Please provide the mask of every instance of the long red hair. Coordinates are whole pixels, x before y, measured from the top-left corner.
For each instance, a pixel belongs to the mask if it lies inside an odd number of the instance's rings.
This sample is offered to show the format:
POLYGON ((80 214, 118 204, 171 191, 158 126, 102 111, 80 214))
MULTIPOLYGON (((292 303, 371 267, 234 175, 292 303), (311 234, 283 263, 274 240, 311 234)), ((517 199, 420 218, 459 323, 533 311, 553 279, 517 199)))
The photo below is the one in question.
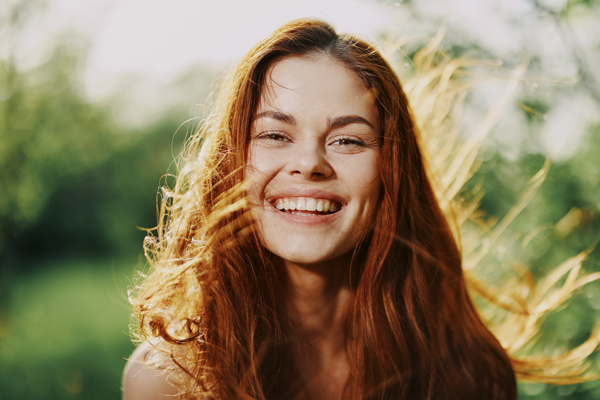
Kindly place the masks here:
POLYGON ((419 145, 419 135, 406 98, 396 74, 375 48, 351 35, 338 35, 329 24, 315 20, 296 20, 285 25, 254 47, 231 76, 211 117, 189 142, 175 189, 165 196, 156 237, 149 238, 146 246, 153 269, 133 300, 140 324, 140 335, 170 353, 174 362, 173 376, 179 376, 182 393, 216 399, 271 399, 294 398, 303 386, 295 380, 294 361, 286 350, 286 327, 280 322, 277 298, 280 287, 278 259, 262 249, 248 212, 243 175, 251 127, 267 72, 282 58, 320 53, 334 58, 356 74, 375 96, 382 127, 380 166, 381 185, 380 204, 373 226, 356 253, 353 269, 354 302, 347 320, 347 351, 352 373, 343 398, 356 399, 516 399, 515 376, 506 352, 481 321, 466 290, 459 249, 430 184, 419 145))

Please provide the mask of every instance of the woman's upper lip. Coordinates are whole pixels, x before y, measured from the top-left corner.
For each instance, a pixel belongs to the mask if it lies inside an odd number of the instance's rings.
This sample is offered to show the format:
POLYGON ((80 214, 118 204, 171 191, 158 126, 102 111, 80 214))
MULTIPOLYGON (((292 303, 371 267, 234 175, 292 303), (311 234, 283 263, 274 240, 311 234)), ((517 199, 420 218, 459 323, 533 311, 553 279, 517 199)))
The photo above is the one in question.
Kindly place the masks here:
POLYGON ((344 206, 348 203, 343 197, 328 191, 312 188, 292 188, 275 192, 277 193, 268 194, 265 198, 270 204, 277 199, 282 198, 303 197, 321 199, 327 200, 334 201, 344 206))

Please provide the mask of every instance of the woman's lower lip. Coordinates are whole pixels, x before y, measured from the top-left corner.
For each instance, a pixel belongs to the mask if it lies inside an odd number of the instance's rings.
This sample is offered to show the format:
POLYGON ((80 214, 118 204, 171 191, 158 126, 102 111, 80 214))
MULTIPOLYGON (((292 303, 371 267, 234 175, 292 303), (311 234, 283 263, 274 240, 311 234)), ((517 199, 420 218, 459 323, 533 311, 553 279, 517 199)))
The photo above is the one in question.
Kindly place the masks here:
POLYGON ((297 211, 289 211, 283 212, 273 207, 271 208, 274 214, 288 222, 300 225, 311 226, 322 224, 326 224, 336 219, 338 215, 342 212, 342 210, 329 214, 320 214, 307 212, 297 211))
POLYGON ((330 213, 320 213, 309 211, 291 210, 289 211, 283 211, 283 213, 291 214, 296 215, 316 215, 321 216, 330 215, 330 213))

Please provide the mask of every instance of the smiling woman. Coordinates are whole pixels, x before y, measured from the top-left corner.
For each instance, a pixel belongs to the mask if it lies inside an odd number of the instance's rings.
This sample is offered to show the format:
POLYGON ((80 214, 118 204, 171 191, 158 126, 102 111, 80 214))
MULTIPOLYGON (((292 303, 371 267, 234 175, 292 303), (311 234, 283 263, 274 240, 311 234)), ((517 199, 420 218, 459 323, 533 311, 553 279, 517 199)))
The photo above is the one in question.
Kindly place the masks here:
POLYGON ((379 146, 378 114, 375 102, 366 86, 341 63, 325 55, 290 57, 278 62, 270 69, 252 129, 246 177, 252 182, 251 199, 263 246, 286 262, 329 264, 333 258, 346 267, 349 263, 351 252, 359 243, 364 232, 370 231, 379 196, 380 183, 378 170, 379 146))
POLYGON ((515 377, 507 353, 481 321, 467 293, 459 249, 431 188, 418 141, 418 133, 398 78, 376 49, 352 36, 337 34, 328 24, 313 20, 298 20, 285 25, 254 47, 236 69, 211 117, 189 143, 176 188, 165 197, 156 237, 148 237, 147 248, 153 270, 132 298, 143 344, 136 350, 124 373, 124 398, 160 399, 177 393, 183 398, 236 399, 515 399, 515 377))

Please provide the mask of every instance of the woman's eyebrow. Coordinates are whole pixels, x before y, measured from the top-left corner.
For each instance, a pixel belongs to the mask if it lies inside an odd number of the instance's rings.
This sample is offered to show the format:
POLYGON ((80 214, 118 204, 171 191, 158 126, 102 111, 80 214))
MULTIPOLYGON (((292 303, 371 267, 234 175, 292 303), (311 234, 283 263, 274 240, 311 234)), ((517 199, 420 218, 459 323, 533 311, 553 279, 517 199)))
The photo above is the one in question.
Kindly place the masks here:
POLYGON ((370 127, 374 130, 376 130, 375 128, 369 121, 362 117, 357 115, 341 115, 343 116, 338 116, 332 119, 333 120, 328 120, 328 126, 330 130, 341 128, 351 124, 357 123, 366 125, 370 127))
MULTIPOLYGON (((375 127, 366 119, 357 115, 340 115, 342 116, 337 116, 332 119, 328 119, 327 125, 329 130, 341 128, 355 123, 364 124, 375 130, 375 127)), ((279 111, 264 111, 257 114, 255 120, 262 118, 269 118, 291 125, 296 125, 296 119, 292 115, 279 111)))
POLYGON ((296 121, 294 117, 292 115, 284 113, 280 111, 265 111, 256 115, 255 120, 257 120, 261 118, 271 118, 278 121, 291 125, 296 125, 296 121))

